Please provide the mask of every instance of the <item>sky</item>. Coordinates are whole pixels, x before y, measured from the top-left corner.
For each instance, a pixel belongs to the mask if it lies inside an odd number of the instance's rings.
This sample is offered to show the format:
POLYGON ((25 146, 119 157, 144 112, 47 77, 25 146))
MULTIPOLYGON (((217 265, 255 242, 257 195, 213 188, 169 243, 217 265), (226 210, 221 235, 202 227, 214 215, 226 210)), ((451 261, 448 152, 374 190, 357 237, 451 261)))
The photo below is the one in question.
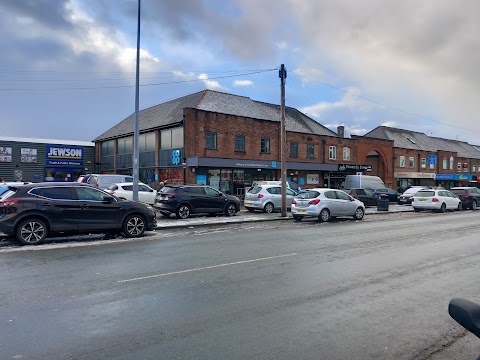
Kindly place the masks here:
MULTIPOLYGON (((281 91, 278 70, 282 63, 286 68, 286 105, 298 109, 335 132, 338 125, 345 125, 346 135, 362 135, 381 125, 421 132, 431 136, 461 140, 480 146, 480 41, 479 2, 475 0, 361 0, 141 0, 140 110, 206 89, 245 96, 257 101, 279 104, 281 91)), ((0 136, 90 141, 135 112, 135 85, 138 0, 0 0, 0 100, 0 136)))

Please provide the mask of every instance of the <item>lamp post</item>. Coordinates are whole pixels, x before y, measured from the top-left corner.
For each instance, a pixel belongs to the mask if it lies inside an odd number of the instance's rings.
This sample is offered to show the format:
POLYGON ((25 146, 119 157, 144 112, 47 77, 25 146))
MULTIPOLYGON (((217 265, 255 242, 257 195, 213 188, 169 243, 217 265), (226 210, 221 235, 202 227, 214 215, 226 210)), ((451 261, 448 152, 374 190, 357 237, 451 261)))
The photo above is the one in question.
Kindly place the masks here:
POLYGON ((141 0, 138 0, 138 10, 137 33, 137 43, 136 66, 136 80, 135 103, 135 112, 134 135, 134 146, 133 155, 134 159, 133 170, 133 200, 138 201, 139 164, 139 149, 138 145, 139 135, 139 75, 140 53, 140 18, 141 0))

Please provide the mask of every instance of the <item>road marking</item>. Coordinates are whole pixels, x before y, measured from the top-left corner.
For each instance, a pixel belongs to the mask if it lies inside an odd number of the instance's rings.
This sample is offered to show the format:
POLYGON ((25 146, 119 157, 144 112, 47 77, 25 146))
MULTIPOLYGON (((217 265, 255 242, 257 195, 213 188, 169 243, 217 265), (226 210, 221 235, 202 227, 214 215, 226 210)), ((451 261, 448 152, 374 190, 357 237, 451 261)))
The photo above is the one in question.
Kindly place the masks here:
POLYGON ((268 260, 287 257, 299 255, 296 253, 292 253, 290 254, 280 255, 276 256, 266 257, 241 261, 237 262, 227 263, 210 266, 198 268, 189 269, 180 271, 165 273, 152 275, 148 276, 129 279, 122 280, 118 280, 117 283, 122 283, 135 281, 148 279, 167 276, 172 275, 181 274, 191 272, 201 271, 216 268, 235 265, 244 264, 255 262, 268 260))

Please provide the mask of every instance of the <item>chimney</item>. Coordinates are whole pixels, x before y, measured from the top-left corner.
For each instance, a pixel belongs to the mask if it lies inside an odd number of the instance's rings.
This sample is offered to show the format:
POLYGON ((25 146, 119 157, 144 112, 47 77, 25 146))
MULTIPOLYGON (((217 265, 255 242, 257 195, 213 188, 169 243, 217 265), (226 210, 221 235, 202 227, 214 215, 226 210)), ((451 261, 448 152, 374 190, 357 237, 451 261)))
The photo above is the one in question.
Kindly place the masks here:
POLYGON ((337 128, 337 134, 342 138, 344 138, 345 134, 345 130, 343 125, 339 126, 337 128))

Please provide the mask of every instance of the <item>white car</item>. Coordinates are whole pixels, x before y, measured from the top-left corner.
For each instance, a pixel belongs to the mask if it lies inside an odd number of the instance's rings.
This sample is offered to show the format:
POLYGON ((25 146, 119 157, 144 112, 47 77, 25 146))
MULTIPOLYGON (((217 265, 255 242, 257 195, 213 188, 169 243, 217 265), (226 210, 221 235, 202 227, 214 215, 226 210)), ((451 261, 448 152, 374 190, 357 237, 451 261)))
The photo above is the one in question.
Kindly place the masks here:
POLYGON ((352 197, 343 191, 334 189, 324 188, 315 188, 303 193, 298 194, 292 202, 291 212, 295 221, 301 221, 305 217, 318 217, 319 221, 324 222, 329 221, 331 217, 352 216, 356 220, 360 220, 364 218, 365 210, 364 203, 352 197))
MULTIPOLYGON (((115 196, 121 199, 128 200, 133 200, 133 182, 127 182, 125 183, 117 183, 110 185, 106 191, 115 196)), ((138 198, 140 202, 146 203, 152 205, 154 204, 157 191, 145 184, 139 182, 138 187, 138 198)))
MULTIPOLYGON (((244 202, 244 206, 248 211, 252 212, 255 210, 261 210, 267 213, 271 213, 276 210, 280 210, 282 206, 282 201, 281 186, 275 185, 256 185, 245 194, 244 202)), ((287 188, 286 191, 286 202, 287 208, 290 208, 293 199, 296 193, 292 190, 287 188)))
POLYGON ((412 200, 412 206, 415 212, 418 212, 422 210, 433 210, 441 212, 444 212, 448 210, 461 210, 462 206, 460 198, 458 196, 447 190, 427 189, 418 191, 413 197, 412 200))

